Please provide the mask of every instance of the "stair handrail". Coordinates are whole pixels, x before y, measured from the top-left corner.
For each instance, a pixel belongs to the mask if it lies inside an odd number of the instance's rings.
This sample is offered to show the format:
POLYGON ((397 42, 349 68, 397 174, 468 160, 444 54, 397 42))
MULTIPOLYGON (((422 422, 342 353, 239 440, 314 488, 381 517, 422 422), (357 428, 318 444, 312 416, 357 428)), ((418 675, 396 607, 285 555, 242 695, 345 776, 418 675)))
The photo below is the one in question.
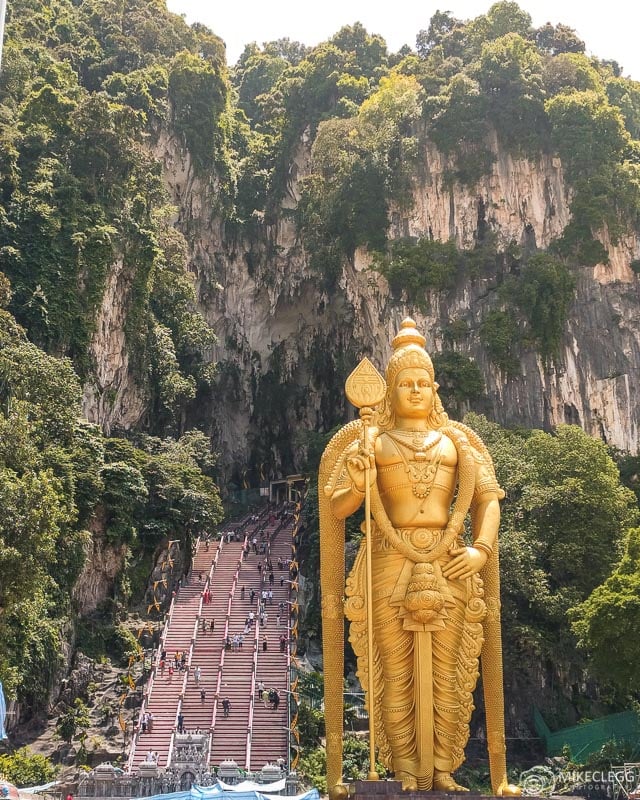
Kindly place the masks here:
MULTIPOLYGON (((223 548, 224 542, 224 537, 221 537, 217 544, 216 550, 208 572, 200 599, 194 632, 194 647, 197 642, 199 632, 201 628, 204 600, 204 592, 208 589, 211 591, 212 580, 218 564, 220 554, 223 548)), ((208 741, 207 764, 210 757, 213 733, 211 727, 208 741)), ((189 656, 189 667, 191 667, 193 655, 193 647, 189 656)), ((216 693, 214 693, 214 710, 216 701, 215 697, 216 693)))
MULTIPOLYGON (((286 649, 287 661, 287 719, 288 735, 287 758, 287 772, 291 772, 291 766, 292 710, 291 671, 292 660, 291 655, 290 626, 290 607, 288 606, 289 612, 286 619, 287 643, 286 649)), ((299 517, 296 525, 295 516, 291 531, 291 537, 292 541, 291 546, 292 558, 297 561, 297 548, 294 543, 300 527, 300 521, 299 517)), ((289 601, 291 600, 292 588, 293 584, 289 581, 288 586, 289 601)))
POLYGON ((175 738, 177 727, 177 716, 178 712, 176 712, 176 718, 173 731, 172 729, 169 745, 167 756, 167 760, 164 768, 168 768, 170 763, 171 763, 172 755, 175 743, 175 738))
POLYGON ((211 727, 212 731, 214 733, 217 714, 217 709, 221 686, 221 679, 223 668, 224 668, 225 652, 226 634, 223 641, 218 669, 216 685, 214 696, 214 704, 212 716, 212 722, 211 727))
POLYGON ((149 680, 145 686, 143 692, 143 700, 137 717, 138 721, 137 727, 132 736, 129 754, 125 771, 129 774, 133 767, 133 762, 135 758, 135 752, 139 742, 139 738, 143 715, 146 711, 153 687, 155 674, 155 665, 152 665, 151 673, 149 680))
MULTIPOLYGON (((298 552, 300 541, 299 537, 301 524, 302 509, 308 493, 308 483, 306 483, 304 492, 299 499, 297 506, 298 513, 297 522, 295 515, 292 530, 292 557, 298 564, 298 552)), ((289 617, 287 621, 287 635, 288 641, 287 645, 288 673, 288 687, 290 690, 291 670, 292 657, 291 652, 292 648, 290 628, 291 619, 289 617)), ((288 698, 289 708, 288 712, 289 716, 289 744, 291 741, 291 692, 289 692, 288 698)), ((291 772, 291 746, 288 747, 288 772, 291 772)), ((291 581, 288 588, 290 599, 293 591, 294 582, 291 581)), ((296 657, 297 655, 297 641, 294 643, 296 657)), ((298 588, 296 588, 296 602, 298 598, 298 588)), ((296 711, 299 712, 299 703, 296 711)), ((299 579, 299 569, 297 577, 299 579)))
POLYGON ((211 589, 213 578, 217 567, 220 554, 223 548, 224 538, 223 536, 218 543, 215 554, 210 567, 207 582, 204 587, 208 586, 211 589))
POLYGON ((207 589, 210 585, 210 579, 208 574, 204 582, 204 587, 200 593, 200 599, 198 605, 198 609, 195 622, 195 626, 193 636, 194 644, 197 639, 197 637, 200 627, 200 623, 202 618, 204 601, 204 594, 207 589))
MULTIPOLYGON (((191 640, 186 661, 187 665, 184 675, 182 684, 182 688, 178 696, 178 703, 176 712, 175 725, 177 730, 177 720, 178 716, 182 711, 183 704, 188 685, 188 678, 192 661, 195 638, 195 635, 191 640)), ((166 767, 170 766, 175 737, 176 730, 173 730, 171 738, 167 758, 166 767)), ((196 618, 195 625, 197 631, 198 620, 196 618)))
MULTIPOLYGON (((159 663, 161 651, 164 649, 169 628, 173 615, 177 598, 177 592, 172 589, 172 595, 170 605, 164 619, 163 630, 161 636, 156 660, 159 663)), ((199 543, 199 536, 197 541, 199 543)))
MULTIPOLYGON (((208 763, 210 760, 217 717, 218 705, 220 698, 221 683, 225 660, 226 642, 228 638, 231 608, 238 577, 242 564, 242 556, 237 563, 231 587, 229 593, 223 640, 218 671, 212 716, 210 742, 209 746, 208 763)), ((247 546, 247 534, 245 533, 243 548, 247 546)))
POLYGON ((233 582, 232 587, 229 591, 227 610, 225 617, 225 622, 218 672, 214 697, 214 703, 211 727, 213 737, 215 730, 215 726, 217 715, 217 710, 221 686, 222 674, 225 662, 226 642, 228 637, 230 612, 232 598, 233 582))
MULTIPOLYGON (((258 622, 258 617, 256 617, 256 628, 254 662, 253 687, 252 698, 253 704, 251 707, 252 716, 255 706, 255 700, 261 701, 261 697, 255 698, 255 688, 260 648, 260 630, 258 622)), ((268 530, 268 541, 269 547, 268 554, 270 558, 270 549, 276 536, 283 527, 282 521, 277 521, 272 530, 268 530)), ((251 719, 250 729, 251 741, 248 735, 248 745, 247 768, 250 771, 250 763, 253 726, 253 715, 251 719)), ((289 690, 289 669, 287 669, 287 690, 289 690)), ((287 668, 289 665, 289 651, 287 647, 287 668)))
MULTIPOLYGON (((286 657, 286 691, 287 713, 287 769, 289 772, 291 761, 291 659, 290 636, 290 611, 288 611, 285 621, 286 623, 285 627, 287 640, 285 649, 286 657)), ((296 526, 295 519, 291 520, 286 518, 280 520, 273 534, 273 539, 284 530, 290 529, 292 541, 293 543, 294 533, 296 526)), ((287 583, 288 587, 289 600, 287 604, 287 610, 290 607, 292 583, 288 579, 287 583)), ((294 549, 292 544, 292 557, 294 554, 294 549)))
POLYGON ((165 644, 168 628, 171 621, 174 612, 175 604, 177 597, 177 593, 173 593, 170 605, 167 613, 165 617, 164 624, 163 632, 161 636, 160 645, 159 651, 161 652, 165 644))
MULTIPOLYGON (((207 750, 207 765, 211 760, 211 749, 213 746, 213 736, 216 723, 216 716, 218 709, 218 699, 220 695, 220 685, 222 677, 222 669, 224 665, 224 651, 227 638, 226 627, 225 633, 222 639, 222 649, 220 653, 220 661, 218 665, 218 676, 216 682, 216 687, 213 693, 213 711, 211 715, 211 723, 209 739, 209 744, 207 750)), ((209 573, 209 581, 211 582, 214 573, 218 564, 218 556, 222 548, 222 540, 221 538, 220 545, 216 551, 209 573)))
MULTIPOLYGON (((286 634, 287 638, 286 651, 287 677, 287 729, 288 733, 287 738, 287 771, 290 772, 291 766, 291 741, 292 705, 291 672, 292 663, 290 633, 290 610, 293 581, 287 581, 288 587, 289 601, 287 604, 288 611, 286 619, 286 634)), ((296 548, 294 544, 294 540, 298 532, 300 525, 300 520, 296 521, 294 516, 291 526, 291 550, 292 560, 297 560, 296 548)), ((286 526, 282 525, 278 532, 286 526)))
POLYGON ((255 624, 253 667, 252 682, 251 686, 249 715, 247 735, 246 758, 246 767, 247 771, 251 771, 251 750, 252 740, 253 718, 255 706, 255 698, 259 643, 259 627, 258 620, 256 617, 255 624))
MULTIPOLYGON (((194 646, 197 636, 198 625, 202 607, 203 597, 201 592, 198 608, 198 614, 194 622, 194 630, 191 638, 186 661, 187 666, 183 677, 182 688, 178 696, 178 702, 176 712, 174 729, 171 736, 165 767, 169 767, 175 743, 175 736, 177 728, 177 724, 178 715, 181 714, 184 700, 188 685, 188 678, 192 662, 194 646)), ((202 537, 198 536, 193 553, 197 554, 202 537)))

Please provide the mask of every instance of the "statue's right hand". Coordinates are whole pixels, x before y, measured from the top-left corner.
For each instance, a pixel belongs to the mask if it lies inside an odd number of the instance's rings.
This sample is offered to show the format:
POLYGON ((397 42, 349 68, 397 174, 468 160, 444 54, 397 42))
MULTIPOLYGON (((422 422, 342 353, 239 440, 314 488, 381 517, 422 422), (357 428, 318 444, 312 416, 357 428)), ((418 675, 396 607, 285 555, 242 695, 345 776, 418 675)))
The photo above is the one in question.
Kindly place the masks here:
POLYGON ((347 456, 346 462, 347 470, 352 484, 352 488, 356 493, 364 494, 365 488, 367 462, 369 466, 369 482, 371 487, 375 483, 377 474, 374 453, 371 449, 368 453, 358 446, 347 456))

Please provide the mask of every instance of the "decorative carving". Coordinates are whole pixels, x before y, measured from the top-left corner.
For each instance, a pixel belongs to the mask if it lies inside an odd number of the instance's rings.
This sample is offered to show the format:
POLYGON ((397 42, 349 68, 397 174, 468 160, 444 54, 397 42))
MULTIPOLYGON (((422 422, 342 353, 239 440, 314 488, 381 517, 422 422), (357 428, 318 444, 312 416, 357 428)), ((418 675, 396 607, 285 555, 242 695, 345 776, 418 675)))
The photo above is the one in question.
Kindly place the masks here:
POLYGON ((323 595, 321 603, 321 613, 323 618, 330 619, 341 619, 344 615, 342 597, 335 595, 323 595))
POLYGON ((386 390, 386 385, 384 380, 372 363, 365 357, 348 378, 345 385, 345 393, 349 401, 358 408, 373 407, 379 404, 384 397, 386 390))

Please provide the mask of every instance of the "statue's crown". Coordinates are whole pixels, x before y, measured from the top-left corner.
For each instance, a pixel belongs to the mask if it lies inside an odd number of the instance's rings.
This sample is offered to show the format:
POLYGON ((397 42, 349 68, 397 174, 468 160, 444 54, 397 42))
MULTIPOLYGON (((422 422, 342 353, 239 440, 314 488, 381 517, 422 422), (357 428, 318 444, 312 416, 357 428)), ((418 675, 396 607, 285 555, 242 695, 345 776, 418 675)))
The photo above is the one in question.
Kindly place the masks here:
POLYGON ((417 330, 415 321, 408 316, 402 321, 400 330, 392 341, 394 351, 409 344, 416 344, 423 349, 426 343, 426 338, 417 330))
POLYGON ((400 330, 392 341, 394 352, 389 360, 386 371, 386 377, 387 385, 391 388, 394 384, 395 379, 399 371, 408 368, 422 368, 427 370, 433 383, 435 381, 434 370, 432 362, 424 347, 427 339, 417 330, 415 321, 408 317, 402 321, 400 330))

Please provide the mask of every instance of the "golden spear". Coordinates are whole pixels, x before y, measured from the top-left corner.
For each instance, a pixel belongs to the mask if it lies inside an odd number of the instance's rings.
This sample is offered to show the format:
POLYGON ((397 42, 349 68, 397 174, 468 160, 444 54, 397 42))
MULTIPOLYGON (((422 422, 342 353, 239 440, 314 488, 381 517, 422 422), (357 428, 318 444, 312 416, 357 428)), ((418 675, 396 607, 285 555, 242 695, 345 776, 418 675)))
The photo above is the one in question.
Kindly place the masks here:
POLYGON ((365 520, 366 574, 367 628, 368 656, 368 692, 370 744, 370 768, 367 780, 374 781, 380 779, 376 770, 375 749, 374 678, 373 639, 372 567, 370 488, 370 475, 371 467, 369 449, 369 429, 375 408, 384 398, 386 391, 385 381, 375 366, 365 357, 348 377, 345 386, 345 393, 349 401, 358 408, 363 427, 361 454, 364 458, 365 470, 365 520))

